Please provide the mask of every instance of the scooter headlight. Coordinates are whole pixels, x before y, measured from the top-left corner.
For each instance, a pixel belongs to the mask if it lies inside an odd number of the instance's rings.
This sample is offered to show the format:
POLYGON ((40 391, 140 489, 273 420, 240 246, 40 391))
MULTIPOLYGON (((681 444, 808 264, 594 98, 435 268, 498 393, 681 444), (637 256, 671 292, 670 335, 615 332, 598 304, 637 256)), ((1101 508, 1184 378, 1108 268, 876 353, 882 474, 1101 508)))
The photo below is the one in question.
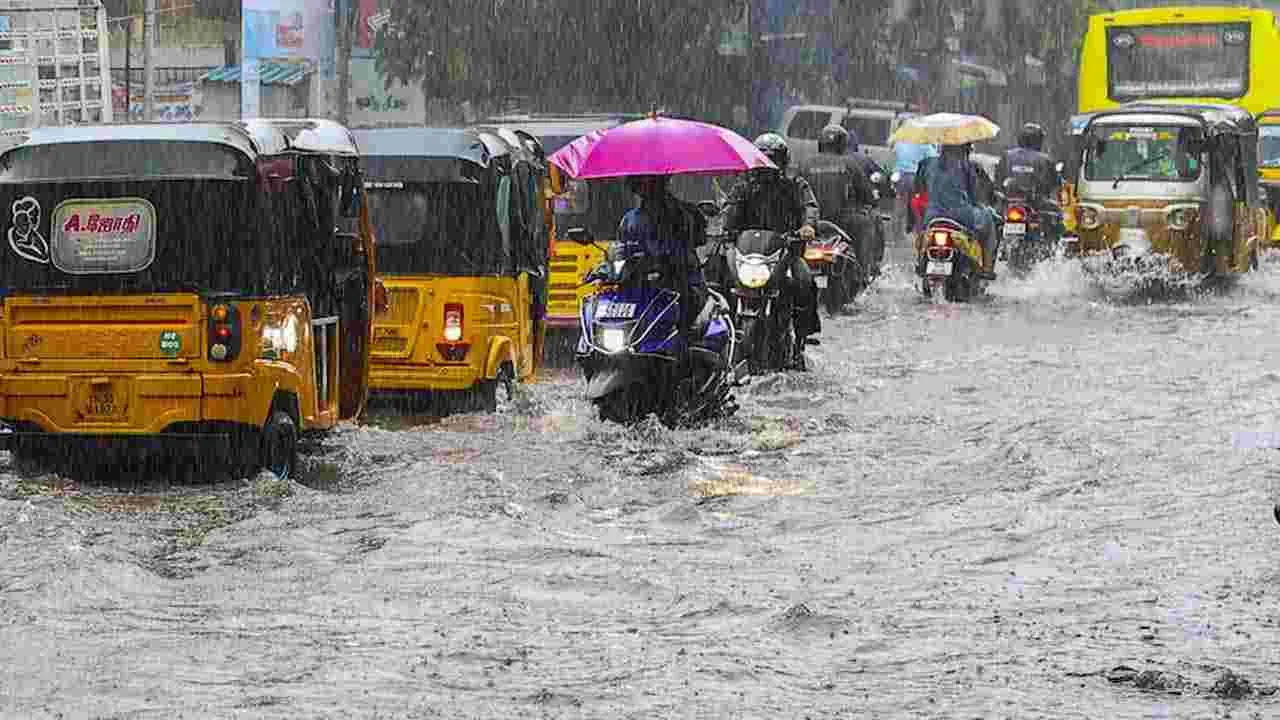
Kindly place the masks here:
POLYGON ((738 276, 743 285, 749 288, 760 288, 765 286, 769 281, 771 274, 769 266, 761 263, 738 262, 738 276))
POLYGON ((619 352, 627 347, 627 333, 624 328, 608 327, 600 329, 599 333, 600 343, 601 347, 608 352, 613 353, 619 352))

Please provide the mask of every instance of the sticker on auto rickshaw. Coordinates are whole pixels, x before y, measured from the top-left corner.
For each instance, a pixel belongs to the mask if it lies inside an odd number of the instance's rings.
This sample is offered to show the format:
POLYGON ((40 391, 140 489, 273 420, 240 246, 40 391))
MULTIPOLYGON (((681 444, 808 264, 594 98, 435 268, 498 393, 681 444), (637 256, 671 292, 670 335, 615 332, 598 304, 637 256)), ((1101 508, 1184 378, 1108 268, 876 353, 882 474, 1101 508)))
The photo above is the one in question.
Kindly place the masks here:
POLYGON ((53 265, 67 274, 101 274, 138 272, 150 266, 155 257, 155 238, 156 210, 148 200, 141 198, 85 199, 68 200, 59 204, 54 211, 51 224, 53 265))
POLYGON ((1156 131, 1151 128, 1132 128, 1127 130, 1118 130, 1110 133, 1107 140, 1118 141, 1149 141, 1153 140, 1166 141, 1174 139, 1173 133, 1166 131, 1156 131))
POLYGON ((175 331, 166 331, 161 333, 159 340, 159 346, 162 353, 167 356, 174 357, 180 353, 181 349, 181 337, 179 333, 175 331))

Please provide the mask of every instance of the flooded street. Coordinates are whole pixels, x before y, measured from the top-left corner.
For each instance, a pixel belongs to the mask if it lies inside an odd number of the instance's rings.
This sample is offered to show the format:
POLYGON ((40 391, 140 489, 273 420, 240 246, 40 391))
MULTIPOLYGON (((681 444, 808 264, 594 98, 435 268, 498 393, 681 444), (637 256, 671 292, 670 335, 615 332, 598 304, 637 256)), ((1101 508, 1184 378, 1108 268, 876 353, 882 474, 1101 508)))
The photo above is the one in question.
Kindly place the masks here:
POLYGON ((1224 296, 1138 302, 1099 296, 1072 264, 1055 264, 1022 281, 1001 277, 984 303, 936 308, 922 304, 905 269, 892 268, 848 317, 824 320, 823 345, 810 349, 813 373, 762 378, 739 394, 742 411, 718 427, 698 431, 626 430, 594 421, 573 370, 554 370, 498 416, 463 416, 421 425, 387 419, 345 428, 311 455, 306 482, 77 482, 2 469, 0 515, 0 716, 17 718, 340 717, 787 717, 1248 718, 1280 715, 1279 524, 1271 517, 1280 459, 1273 451, 1233 449, 1232 433, 1280 430, 1280 261, 1273 260, 1224 296))

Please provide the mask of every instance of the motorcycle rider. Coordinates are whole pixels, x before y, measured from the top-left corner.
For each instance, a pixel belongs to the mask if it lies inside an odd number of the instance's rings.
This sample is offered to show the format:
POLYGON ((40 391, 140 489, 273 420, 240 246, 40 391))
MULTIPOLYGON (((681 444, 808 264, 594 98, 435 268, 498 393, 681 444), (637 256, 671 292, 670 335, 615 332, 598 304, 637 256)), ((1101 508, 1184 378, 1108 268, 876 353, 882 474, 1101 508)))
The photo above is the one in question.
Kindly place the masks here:
POLYGON ((856 133, 850 132, 850 149, 848 156, 861 165, 864 174, 870 179, 879 174, 879 183, 872 183, 873 194, 870 201, 862 205, 861 211, 870 219, 874 234, 866 237, 869 242, 867 255, 859 255, 859 259, 870 274, 878 274, 885 248, 885 230, 884 223, 877 211, 881 198, 895 198, 897 193, 891 178, 891 174, 871 157, 861 150, 856 133))
POLYGON ((706 219, 694 205, 683 201, 670 193, 666 176, 634 176, 627 179, 629 190, 640 198, 640 205, 626 212, 620 222, 617 238, 620 245, 616 252, 623 258, 642 256, 652 258, 661 258, 664 262, 664 276, 674 279, 681 304, 681 329, 692 345, 697 339, 688 337, 694 321, 703 311, 708 299, 707 287, 696 249, 706 234, 706 219))
MULTIPOLYGON (((755 140, 755 146, 772 161, 776 168, 760 168, 751 171, 731 189, 725 208, 725 230, 732 239, 745 229, 762 229, 780 233, 798 231, 802 241, 807 243, 815 237, 815 226, 821 217, 818 202, 810 185, 803 177, 789 178, 786 173, 790 159, 790 151, 785 139, 774 133, 765 133, 755 140)), ((805 370, 803 344, 817 344, 817 340, 808 337, 821 331, 817 307, 818 289, 801 252, 792 256, 790 272, 796 307, 795 324, 797 350, 795 354, 797 369, 805 370)))
POLYGON ((995 225, 997 213, 982 201, 989 202, 992 191, 990 177, 970 159, 972 144, 958 145, 943 145, 940 156, 923 160, 920 165, 915 180, 917 191, 922 189, 928 193, 928 203, 923 221, 925 225, 936 219, 945 218, 960 223, 976 236, 983 247, 984 265, 976 275, 987 280, 995 280, 994 263, 998 249, 995 225))
POLYGON ((1060 231, 1061 211, 1055 199, 1058 186, 1058 176, 1053 159, 1042 151, 1045 133, 1040 125, 1030 122, 1021 127, 1016 146, 1006 151, 998 164, 996 182, 998 187, 1003 188, 1007 178, 1012 180, 1012 191, 1024 193, 1035 209, 1053 219, 1053 226, 1060 231))
POLYGON ((860 159, 848 154, 849 132, 838 125, 831 124, 822 129, 819 139, 817 154, 801 168, 800 175, 810 183, 819 204, 821 219, 834 223, 843 229, 853 240, 855 255, 864 272, 872 259, 876 232, 875 224, 865 209, 876 202, 875 191, 860 159))

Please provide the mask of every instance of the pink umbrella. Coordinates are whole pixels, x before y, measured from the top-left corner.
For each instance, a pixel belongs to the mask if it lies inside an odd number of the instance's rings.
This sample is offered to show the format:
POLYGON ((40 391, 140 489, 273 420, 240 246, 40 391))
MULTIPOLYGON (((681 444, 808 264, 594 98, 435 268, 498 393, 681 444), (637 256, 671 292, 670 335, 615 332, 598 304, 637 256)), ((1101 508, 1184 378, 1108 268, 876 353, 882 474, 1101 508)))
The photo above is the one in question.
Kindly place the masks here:
POLYGON ((772 162, 750 142, 728 129, 705 123, 654 116, 649 118, 594 132, 580 137, 551 155, 548 159, 575 179, 582 180, 643 175, 712 174, 730 174, 760 168, 775 168, 772 162))

